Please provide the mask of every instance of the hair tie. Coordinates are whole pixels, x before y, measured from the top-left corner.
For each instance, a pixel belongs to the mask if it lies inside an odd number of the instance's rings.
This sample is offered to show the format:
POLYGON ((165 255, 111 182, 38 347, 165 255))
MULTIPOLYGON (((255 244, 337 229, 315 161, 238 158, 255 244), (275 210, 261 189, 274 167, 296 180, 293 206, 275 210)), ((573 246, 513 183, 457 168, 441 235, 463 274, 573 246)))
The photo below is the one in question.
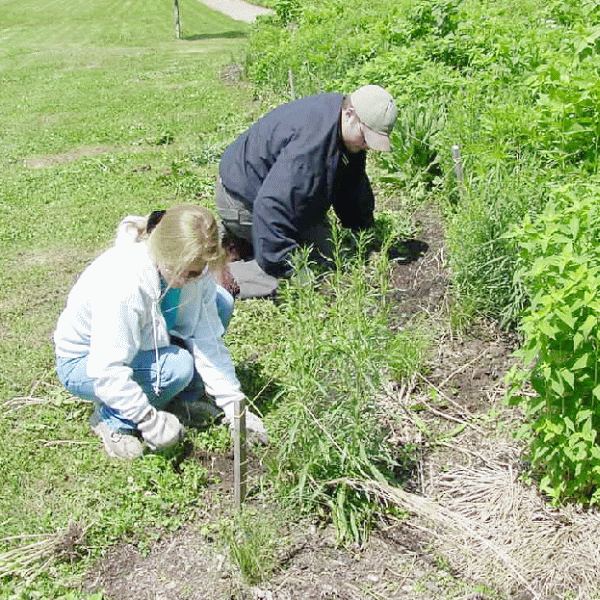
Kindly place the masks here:
POLYGON ((167 210, 154 210, 149 216, 147 221, 146 230, 148 234, 156 227, 164 215, 167 210))

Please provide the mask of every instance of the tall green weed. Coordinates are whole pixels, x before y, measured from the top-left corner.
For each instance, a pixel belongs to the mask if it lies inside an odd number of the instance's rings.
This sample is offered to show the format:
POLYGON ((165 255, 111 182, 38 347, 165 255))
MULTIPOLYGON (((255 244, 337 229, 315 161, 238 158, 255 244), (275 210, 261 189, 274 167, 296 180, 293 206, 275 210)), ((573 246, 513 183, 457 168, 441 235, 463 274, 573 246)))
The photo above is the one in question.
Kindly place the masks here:
MULTIPOLYGON (((361 541, 367 538, 374 513, 381 509, 365 494, 352 489, 347 482, 351 479, 383 479, 392 477, 395 464, 411 460, 409 447, 401 457, 389 448, 377 417, 378 408, 376 399, 386 381, 400 379, 414 372, 422 363, 428 344, 428 336, 416 328, 397 332, 391 330, 387 315, 387 260, 380 255, 365 263, 367 238, 358 239, 357 252, 352 256, 341 251, 339 238, 335 269, 318 280, 305 281, 295 278, 284 290, 283 308, 288 334, 277 352, 279 367, 276 378, 285 385, 285 402, 277 411, 274 435, 277 450, 270 463, 270 476, 279 496, 303 511, 320 511, 335 523, 340 542, 361 541)), ((306 269, 306 256, 299 258, 298 268, 312 278, 314 273, 306 269)))
MULTIPOLYGON (((483 169, 481 175, 468 175, 461 190, 453 183, 446 188, 458 199, 447 206, 446 215, 447 228, 446 233, 457 303, 471 305, 475 312, 495 319, 506 327, 514 327, 518 322, 523 308, 528 302, 527 293, 514 277, 519 260, 514 242, 504 236, 518 218, 524 214, 538 215, 548 201, 543 184, 543 170, 539 160, 534 157, 525 155, 514 166, 498 158, 493 165, 493 157, 489 157, 487 171, 483 169)), ((468 154, 464 159, 468 174, 471 158, 468 154)))
POLYGON ((598 446, 598 433, 600 429, 600 381, 598 364, 600 360, 600 255, 598 251, 600 235, 600 197, 597 190, 598 181, 587 184, 560 186, 551 192, 551 202, 537 219, 527 218, 507 236, 518 244, 520 264, 515 274, 515 281, 527 290, 530 303, 524 312, 520 327, 523 337, 523 346, 517 353, 523 364, 510 371, 508 379, 512 386, 508 397, 510 402, 522 408, 526 421, 518 434, 528 442, 532 473, 539 478, 540 488, 556 502, 570 500, 593 505, 600 505, 600 450, 598 446), (533 388, 533 394, 523 393, 529 385, 533 388))

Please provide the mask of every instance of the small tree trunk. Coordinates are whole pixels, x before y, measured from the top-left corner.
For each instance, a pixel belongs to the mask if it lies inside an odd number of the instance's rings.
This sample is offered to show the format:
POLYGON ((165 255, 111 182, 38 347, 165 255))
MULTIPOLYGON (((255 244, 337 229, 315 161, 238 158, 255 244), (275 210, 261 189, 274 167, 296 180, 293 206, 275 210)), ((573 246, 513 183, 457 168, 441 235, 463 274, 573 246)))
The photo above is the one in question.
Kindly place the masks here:
POLYGON ((180 17, 179 0, 174 0, 174 13, 175 35, 176 39, 180 39, 181 35, 181 24, 180 17))

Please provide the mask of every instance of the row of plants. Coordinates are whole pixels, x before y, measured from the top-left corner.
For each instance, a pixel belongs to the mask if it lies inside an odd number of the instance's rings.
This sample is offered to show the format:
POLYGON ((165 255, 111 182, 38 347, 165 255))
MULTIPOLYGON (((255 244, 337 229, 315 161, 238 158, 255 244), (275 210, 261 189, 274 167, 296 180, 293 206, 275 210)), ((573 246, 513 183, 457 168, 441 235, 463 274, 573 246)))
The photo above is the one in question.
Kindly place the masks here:
MULTIPOLYGON (((417 450, 411 447, 397 448, 389 443, 387 431, 382 430, 378 400, 387 382, 410 376, 422 368, 430 343, 430 336, 417 324, 399 332, 390 330, 389 262, 384 251, 365 260, 371 236, 360 236, 354 251, 349 251, 345 232, 335 230, 335 268, 322 274, 310 269, 306 254, 297 256, 297 268, 312 279, 293 278, 284 286, 277 314, 271 317, 269 329, 253 335, 254 321, 238 320, 232 335, 252 343, 254 336, 277 340, 261 359, 261 367, 279 387, 269 393, 268 420, 275 450, 267 454, 268 478, 279 499, 296 514, 316 515, 335 525, 339 543, 364 542, 369 536, 374 517, 386 509, 367 494, 351 488, 351 481, 361 480, 397 483, 394 473, 416 462, 417 450), (282 330, 291 333, 282 337, 282 330)), ((399 232, 392 218, 384 214, 379 217, 378 229, 385 234, 384 246, 392 244, 399 232)))
POLYGON ((517 1, 478 2, 474 0, 349 1, 274 0, 275 15, 261 19, 252 32, 246 69, 257 90, 268 90, 283 98, 330 91, 348 92, 365 82, 386 86, 397 100, 400 115, 392 137, 394 152, 376 159, 383 172, 382 179, 410 198, 436 197, 444 212, 457 310, 497 320, 504 327, 518 330, 522 338, 522 367, 511 374, 511 402, 521 403, 529 421, 522 433, 529 438, 533 472, 541 479, 541 488, 555 501, 575 500, 587 504, 597 504, 597 411, 598 313, 594 293, 598 247, 595 214, 599 201, 597 182, 600 115, 600 4, 597 0, 517 1), (457 178, 456 166, 461 166, 464 177, 457 178), (522 393, 533 385, 536 394, 522 393))

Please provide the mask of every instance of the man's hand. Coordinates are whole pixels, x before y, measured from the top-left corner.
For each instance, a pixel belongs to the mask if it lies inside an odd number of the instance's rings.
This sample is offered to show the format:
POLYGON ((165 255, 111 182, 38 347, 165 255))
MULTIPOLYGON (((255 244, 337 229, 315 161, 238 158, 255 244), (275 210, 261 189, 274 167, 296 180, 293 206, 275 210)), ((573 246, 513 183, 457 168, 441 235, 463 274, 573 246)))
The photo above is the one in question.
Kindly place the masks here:
POLYGON ((176 416, 170 413, 163 411, 158 411, 154 406, 149 409, 138 423, 137 426, 143 438, 151 450, 162 450, 170 447, 176 444, 183 439, 184 433, 184 428, 176 416))
POLYGON ((253 256, 253 251, 252 244, 249 242, 232 234, 226 234, 222 240, 222 245, 227 255, 228 260, 232 262, 240 260, 251 260, 253 256))
POLYGON ((221 286, 225 289, 235 298, 239 295, 240 291, 240 287, 231 272, 228 265, 225 265, 221 273, 221 286))

